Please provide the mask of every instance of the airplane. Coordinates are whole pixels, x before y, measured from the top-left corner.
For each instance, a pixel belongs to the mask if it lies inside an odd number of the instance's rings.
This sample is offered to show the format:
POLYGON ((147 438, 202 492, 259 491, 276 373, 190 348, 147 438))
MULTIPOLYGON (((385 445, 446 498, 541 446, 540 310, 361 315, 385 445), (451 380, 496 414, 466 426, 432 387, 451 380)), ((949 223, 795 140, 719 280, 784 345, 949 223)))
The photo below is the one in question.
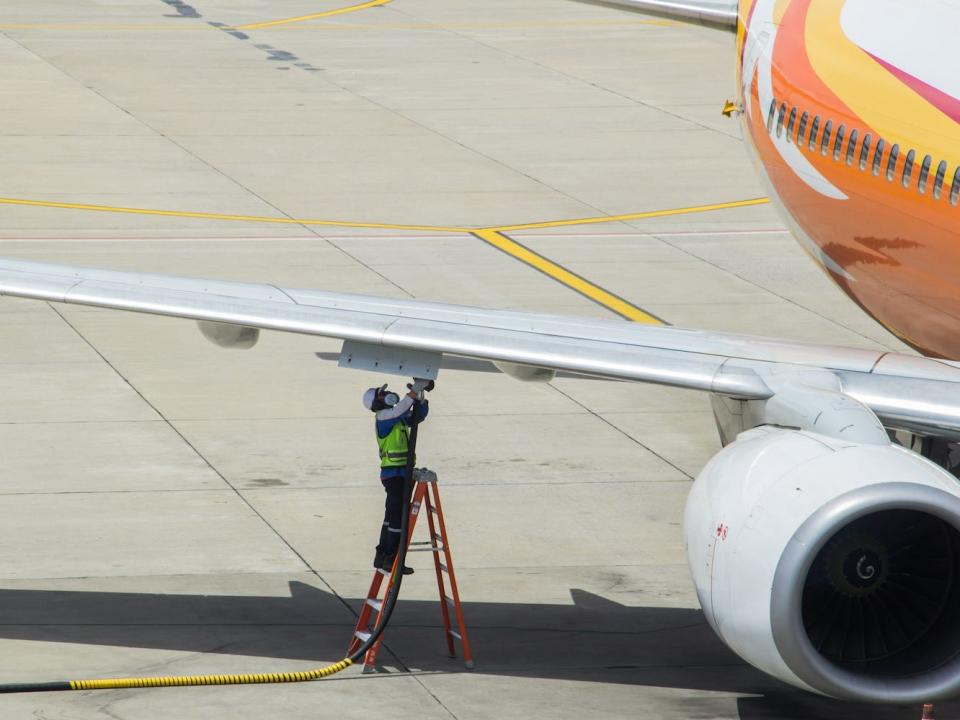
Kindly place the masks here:
POLYGON ((794 686, 834 698, 891 703, 930 701, 960 694, 960 487, 954 474, 960 431, 960 297, 955 278, 960 245, 960 156, 960 84, 947 51, 960 20, 958 0, 604 0, 613 4, 734 33, 738 96, 730 111, 739 116, 747 148, 793 235, 812 258, 862 309, 922 354, 914 355, 784 341, 750 336, 307 290, 0 259, 0 294, 196 320, 207 339, 224 348, 250 348, 265 329, 342 339, 341 366, 435 379, 446 355, 489 361, 519 381, 550 381, 557 372, 699 390, 709 394, 723 446, 694 482, 685 510, 684 529, 692 580, 707 621, 724 643, 753 666, 794 686))

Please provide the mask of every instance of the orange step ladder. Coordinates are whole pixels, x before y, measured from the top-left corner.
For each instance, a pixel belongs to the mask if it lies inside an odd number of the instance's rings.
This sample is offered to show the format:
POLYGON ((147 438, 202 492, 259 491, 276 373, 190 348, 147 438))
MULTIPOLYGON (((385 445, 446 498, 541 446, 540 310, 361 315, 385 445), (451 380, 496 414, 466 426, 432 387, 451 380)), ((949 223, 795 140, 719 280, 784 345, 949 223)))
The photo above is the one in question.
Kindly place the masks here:
MULTIPOLYGON (((474 668, 472 653, 462 610, 439 494, 436 473, 426 469, 414 469, 414 477, 416 484, 411 502, 407 536, 408 552, 427 551, 433 554, 445 636, 450 657, 456 657, 455 639, 460 641, 466 669, 474 668), (423 542, 410 542, 421 507, 426 507, 430 539, 423 542), (451 624, 451 611, 456 620, 456 630, 451 624), (450 595, 447 594, 445 576, 449 579, 450 595)), ((377 569, 358 619, 348 651, 348 655, 353 653, 366 641, 381 622, 385 599, 389 596, 392 585, 392 571, 377 569), (389 578, 382 596, 380 592, 384 577, 389 578), (373 628, 369 624, 376 611, 373 628)), ((376 659, 383 638, 382 634, 379 640, 365 653, 363 673, 374 671, 376 659)), ((397 567, 395 559, 393 570, 397 567)))

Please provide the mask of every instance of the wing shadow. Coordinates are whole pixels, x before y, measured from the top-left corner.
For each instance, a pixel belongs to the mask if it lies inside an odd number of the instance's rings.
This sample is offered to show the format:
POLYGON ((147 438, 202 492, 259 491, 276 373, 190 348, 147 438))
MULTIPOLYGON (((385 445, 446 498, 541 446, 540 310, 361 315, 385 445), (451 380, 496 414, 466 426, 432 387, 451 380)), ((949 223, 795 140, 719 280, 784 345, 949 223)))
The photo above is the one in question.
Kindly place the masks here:
MULTIPOLYGON (((807 718, 902 720, 905 709, 838 703, 795 690, 746 665, 723 645, 707 625, 699 609, 626 606, 582 590, 571 589, 571 604, 536 604, 501 602, 465 602, 464 611, 477 663, 474 673, 520 677, 628 684, 743 694, 737 705, 742 719, 807 718)), ((355 620, 342 599, 302 582, 290 582, 289 597, 229 596, 7 589, 0 592, 0 638, 7 639, 244 655, 271 659, 315 660, 318 664, 342 657, 355 620)), ((401 600, 387 636, 384 664, 425 671, 466 672, 458 660, 447 657, 436 601, 401 600)), ((353 613, 358 611, 363 599, 347 599, 353 613)), ((691 697, 690 708, 693 713, 699 701, 691 697)), ((946 703, 937 707, 950 713, 946 703)))

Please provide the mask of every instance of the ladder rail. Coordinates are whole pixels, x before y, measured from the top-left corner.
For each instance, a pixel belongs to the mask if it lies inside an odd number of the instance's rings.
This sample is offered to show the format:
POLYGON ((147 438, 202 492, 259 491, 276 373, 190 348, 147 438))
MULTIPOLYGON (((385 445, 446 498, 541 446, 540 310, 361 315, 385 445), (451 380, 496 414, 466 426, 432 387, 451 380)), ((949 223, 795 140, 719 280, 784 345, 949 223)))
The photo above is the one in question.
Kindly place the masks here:
MULTIPOLYGON (((433 556, 438 589, 440 597, 440 605, 443 622, 445 639, 450 657, 456 657, 455 648, 451 634, 451 623, 449 609, 445 600, 446 592, 439 552, 434 552, 433 556)), ((437 541, 438 537, 436 530, 434 516, 435 504, 430 496, 436 494, 436 486, 434 485, 432 494, 429 487, 426 494, 428 506, 427 516, 431 548, 438 549, 437 541)), ((445 549, 448 545, 445 536, 439 536, 445 549)))
MULTIPOLYGON (((364 658, 364 665, 363 672, 371 672, 374 668, 375 660, 382 643, 382 635, 378 639, 366 652, 364 658)), ((378 598, 374 598, 373 603, 379 604, 379 606, 373 626, 374 631, 379 627, 382 621, 384 602, 378 598)), ((388 597, 392 586, 392 577, 387 584, 384 597, 388 597)), ((369 598, 365 601, 365 605, 369 607, 375 607, 375 605, 371 605, 371 599, 369 598)))
MULTIPOLYGON (((440 533, 443 539, 443 548, 452 597, 458 626, 465 664, 468 669, 473 669, 473 658, 472 651, 463 614, 450 546, 448 539, 440 497, 436 487, 434 487, 434 505, 437 511, 436 515, 440 533)), ((435 556, 439 560, 439 553, 435 556)))
POLYGON ((383 574, 376 571, 367 594, 367 598, 363 605, 359 614, 358 620, 351 643, 348 649, 348 655, 353 654, 360 646, 365 641, 359 638, 358 633, 367 633, 372 612, 372 607, 368 604, 371 598, 378 599, 380 587, 382 586, 383 574))

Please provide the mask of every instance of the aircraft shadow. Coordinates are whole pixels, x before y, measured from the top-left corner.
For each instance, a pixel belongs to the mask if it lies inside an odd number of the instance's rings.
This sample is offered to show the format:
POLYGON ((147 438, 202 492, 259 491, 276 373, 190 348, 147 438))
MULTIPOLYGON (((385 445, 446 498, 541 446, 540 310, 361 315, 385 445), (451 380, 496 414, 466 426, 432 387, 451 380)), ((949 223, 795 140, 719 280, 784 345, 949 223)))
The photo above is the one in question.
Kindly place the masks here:
MULTIPOLYGON (((464 609, 476 660, 474 673, 521 677, 627 684, 742 694, 737 706, 742 720, 805 718, 903 720, 912 709, 840 703, 797 691, 746 665, 718 640, 698 610, 625 606, 585 591, 571 589, 572 604, 465 602, 464 609)), ((290 597, 232 596, 0 589, 0 638, 317 661, 317 665, 342 657, 353 628, 353 616, 338 597, 300 582, 290 582, 290 597)), ((460 661, 447 657, 436 601, 401 600, 388 633, 381 659, 385 665, 427 672, 466 672, 460 661)), ((707 711, 710 699, 689 698, 691 715, 697 715, 698 702, 707 711)), ((937 705, 942 717, 960 710, 960 704, 937 705)), ((363 599, 347 599, 347 603, 357 613, 363 599)), ((213 657, 210 672, 218 672, 213 657)))

